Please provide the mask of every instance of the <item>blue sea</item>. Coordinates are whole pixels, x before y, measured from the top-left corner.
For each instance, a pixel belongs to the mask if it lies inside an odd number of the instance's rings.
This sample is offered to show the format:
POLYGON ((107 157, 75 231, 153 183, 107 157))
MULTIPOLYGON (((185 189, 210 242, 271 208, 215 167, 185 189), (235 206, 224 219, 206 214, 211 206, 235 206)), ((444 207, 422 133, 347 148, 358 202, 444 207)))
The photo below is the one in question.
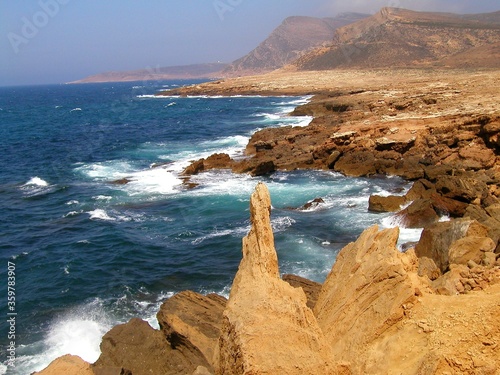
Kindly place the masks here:
MULTIPOLYGON (((164 81, 73 85, 58 85, 0 88, 0 271, 1 343, 0 373, 27 374, 43 368, 55 358, 66 353, 75 354, 92 363, 98 359, 101 336, 114 326, 138 315, 157 329, 155 315, 161 303, 176 292, 189 289, 202 293, 215 292, 227 296, 241 257, 241 239, 249 230, 249 197, 258 181, 264 181, 269 187, 273 204, 272 220, 281 273, 292 273, 322 282, 331 268, 340 249, 373 224, 391 226, 391 215, 371 213, 367 211, 369 194, 402 194, 410 185, 399 178, 348 178, 330 171, 309 171, 277 172, 269 176, 255 178, 226 171, 213 171, 192 177, 196 188, 187 188, 179 174, 192 161, 219 151, 241 159, 249 137, 258 129, 286 126, 306 126, 312 118, 287 116, 295 107, 308 101, 310 97, 154 97, 155 92, 196 81, 164 81), (316 209, 296 210, 309 201, 321 197, 325 202, 316 209), (15 341, 15 361, 9 362, 6 355, 11 341, 15 341), (8 304, 8 280, 13 281, 10 296, 16 305, 8 304), (124 185, 111 183, 124 177, 132 181, 124 185), (14 315, 15 325, 7 322, 14 315)), ((419 239, 419 231, 403 231, 401 242, 419 239)))

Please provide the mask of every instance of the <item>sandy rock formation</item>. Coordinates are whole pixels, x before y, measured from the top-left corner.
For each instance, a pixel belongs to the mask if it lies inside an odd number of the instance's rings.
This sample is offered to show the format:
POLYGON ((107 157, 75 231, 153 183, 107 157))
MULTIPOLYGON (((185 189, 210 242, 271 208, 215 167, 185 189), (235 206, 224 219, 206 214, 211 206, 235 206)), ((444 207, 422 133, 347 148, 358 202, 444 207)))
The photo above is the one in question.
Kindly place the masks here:
POLYGON ((431 258, 417 258, 413 250, 401 254, 396 248, 398 228, 379 231, 376 226, 364 231, 356 242, 350 244, 342 250, 323 286, 314 311, 318 321, 332 349, 333 358, 340 358, 349 363, 348 367, 353 374, 495 374, 500 365, 497 346, 500 342, 500 307, 498 303, 500 294, 500 266, 491 263, 487 266, 479 266, 469 262, 473 268, 463 265, 451 265, 451 270, 442 276, 431 258), (428 268, 430 275, 434 271, 432 285, 427 277, 420 278, 416 273, 428 268), (449 290, 457 287, 462 290, 454 293, 438 293, 440 288, 449 290))
POLYGON ((163 303, 157 316, 160 327, 168 342, 177 350, 183 352, 187 352, 186 357, 191 352, 200 352, 206 361, 211 366, 205 365, 210 371, 215 349, 220 332, 220 327, 222 320, 222 314, 226 305, 227 301, 224 297, 214 294, 210 294, 206 296, 190 291, 185 291, 175 295, 167 300, 163 303))
POLYGON ((367 210, 375 212, 395 212, 400 210, 402 205, 406 204, 406 197, 390 195, 392 196, 387 196, 371 195, 369 199, 369 206, 367 210))
POLYGON ((292 286, 296 288, 302 288, 307 298, 307 305, 309 308, 313 309, 317 301, 319 294, 321 290, 322 284, 304 278, 296 275, 288 274, 282 276, 283 280, 287 282, 292 286))
POLYGON ((268 189, 264 184, 259 184, 252 195, 250 205, 252 227, 249 233, 243 240, 243 257, 234 281, 226 309, 224 313, 221 333, 214 361, 217 374, 329 374, 334 372, 328 346, 312 312, 306 305, 306 297, 302 289, 294 288, 279 277, 278 263, 270 221, 270 212, 271 204, 268 189))
POLYGON ((133 375, 150 374, 192 374, 198 365, 209 365, 198 351, 178 350, 170 345, 162 332, 154 329, 146 322, 137 318, 133 318, 128 323, 116 326, 104 335, 101 344, 101 355, 93 366, 96 369, 110 367, 122 367, 131 371, 133 375))
POLYGON ((484 243, 484 252, 488 249, 494 250, 495 246, 492 240, 487 237, 488 232, 488 228, 474 220, 464 219, 457 219, 449 221, 437 223, 428 227, 423 230, 419 243, 415 246, 415 251, 418 257, 426 257, 432 259, 442 273, 447 271, 451 263, 466 264, 468 260, 473 259, 482 258, 480 248, 476 247, 479 243, 484 243), (460 263, 461 257, 468 253, 469 255, 468 259, 460 263))
POLYGON ((357 241, 346 246, 339 254, 337 260, 323 286, 314 311, 320 325, 331 347, 333 357, 349 361, 354 374, 366 373, 368 360, 370 353, 367 349, 376 340, 383 335, 394 325, 403 319, 407 310, 414 304, 425 286, 409 273, 416 267, 416 257, 410 253, 402 254, 396 248, 399 232, 398 228, 379 231, 376 225, 363 232, 357 241))
POLYGON ((68 354, 58 358, 56 360, 52 361, 50 365, 43 370, 39 372, 34 373, 34 375, 60 375, 64 374, 81 375, 96 375, 92 370, 91 365, 82 359, 80 357, 68 354))

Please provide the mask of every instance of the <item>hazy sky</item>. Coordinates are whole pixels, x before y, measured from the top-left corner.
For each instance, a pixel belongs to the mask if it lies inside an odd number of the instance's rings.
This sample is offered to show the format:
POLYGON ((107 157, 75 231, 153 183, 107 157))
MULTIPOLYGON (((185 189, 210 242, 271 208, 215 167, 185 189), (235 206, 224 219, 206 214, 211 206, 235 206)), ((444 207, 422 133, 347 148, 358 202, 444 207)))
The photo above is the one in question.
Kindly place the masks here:
POLYGON ((21 84, 60 83, 78 79, 89 75, 112 70, 127 70, 218 61, 230 62, 244 55, 258 45, 286 16, 299 15, 326 17, 349 11, 374 13, 384 6, 395 6, 416 10, 443 11, 459 13, 480 13, 500 10, 499 0, 292 0, 82 0, 0 0, 0 86, 21 84))

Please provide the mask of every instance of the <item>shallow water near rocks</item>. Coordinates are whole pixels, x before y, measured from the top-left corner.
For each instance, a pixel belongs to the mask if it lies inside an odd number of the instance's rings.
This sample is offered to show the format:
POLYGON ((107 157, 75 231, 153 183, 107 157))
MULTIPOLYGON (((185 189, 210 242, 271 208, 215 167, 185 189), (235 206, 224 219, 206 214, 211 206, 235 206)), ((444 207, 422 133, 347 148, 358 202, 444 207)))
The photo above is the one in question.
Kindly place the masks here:
MULTIPOLYGON (((268 184, 273 205, 272 220, 281 273, 292 273, 321 282, 329 272, 339 250, 372 224, 390 225, 390 215, 369 213, 367 209, 369 194, 391 194, 408 188, 409 184, 398 178, 347 178, 329 171, 277 172, 270 176, 257 178, 223 171, 213 171, 195 176, 190 180, 198 185, 191 190, 182 184, 179 174, 191 161, 218 152, 225 152, 235 157, 243 157, 243 150, 252 132, 268 127, 307 125, 311 118, 286 116, 294 107, 307 101, 308 97, 160 97, 152 96, 156 91, 188 83, 184 81, 63 85, 0 88, 0 141, 2 152, 0 163, 0 202, 2 277, 7 278, 7 262, 14 262, 16 271, 16 367, 8 370, 9 374, 24 374, 41 369, 58 356, 68 353, 75 354, 90 362, 97 360, 101 336, 113 326, 138 315, 157 328, 155 315, 162 301, 180 290, 190 289, 203 293, 216 292, 227 296, 241 257, 241 239, 249 230, 249 197, 258 181, 268 184), (296 209, 319 196, 325 202, 304 211, 296 209), (110 183, 122 179, 129 181, 126 185, 110 183)), ((418 239, 419 231, 403 231, 401 242, 418 239)), ((1 321, 0 344, 7 346, 7 322, 1 321)), ((1 295, 7 296, 6 282, 1 282, 1 295)), ((6 298, 2 298, 2 311, 7 312, 6 298)))

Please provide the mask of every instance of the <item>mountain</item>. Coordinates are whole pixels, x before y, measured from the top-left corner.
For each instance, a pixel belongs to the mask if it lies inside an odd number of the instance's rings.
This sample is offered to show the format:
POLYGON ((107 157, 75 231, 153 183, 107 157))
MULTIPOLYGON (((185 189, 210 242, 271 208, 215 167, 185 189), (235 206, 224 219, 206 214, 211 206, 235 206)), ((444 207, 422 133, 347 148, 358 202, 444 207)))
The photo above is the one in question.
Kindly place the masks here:
POLYGON ((69 83, 113 82, 128 81, 145 81, 154 80, 177 79, 217 78, 221 76, 221 71, 228 65, 223 63, 207 63, 203 64, 199 64, 145 69, 129 71, 114 71, 102 73, 90 76, 83 79, 71 82, 69 83))
POLYGON ((189 65, 127 71, 111 71, 90 76, 70 83, 112 82, 123 81, 136 81, 170 79, 216 78, 261 73, 277 69, 294 60, 305 52, 325 43, 330 44, 336 29, 367 17, 369 15, 354 13, 344 13, 332 18, 319 18, 298 16, 288 17, 272 32, 268 38, 248 54, 230 64, 216 63, 189 65))
POLYGON ((326 43, 330 44, 334 36, 335 32, 338 28, 353 23, 369 16, 365 14, 351 13, 345 13, 332 18, 319 18, 300 16, 287 17, 267 38, 248 54, 238 59, 225 68, 223 72, 226 75, 245 75, 265 72, 274 70, 281 67, 297 58, 306 51, 326 43))
POLYGON ((420 66, 487 67, 500 67, 500 59, 494 57, 499 55, 500 31, 500 12, 471 15, 460 15, 448 13, 438 13, 418 12, 396 8, 384 8, 376 14, 370 17, 340 28, 336 32, 331 45, 318 48, 294 61, 293 65, 300 70, 321 70, 339 68, 378 68, 420 66), (467 64, 463 63, 463 59, 468 60, 467 64), (494 53, 492 58, 489 53, 494 53))

